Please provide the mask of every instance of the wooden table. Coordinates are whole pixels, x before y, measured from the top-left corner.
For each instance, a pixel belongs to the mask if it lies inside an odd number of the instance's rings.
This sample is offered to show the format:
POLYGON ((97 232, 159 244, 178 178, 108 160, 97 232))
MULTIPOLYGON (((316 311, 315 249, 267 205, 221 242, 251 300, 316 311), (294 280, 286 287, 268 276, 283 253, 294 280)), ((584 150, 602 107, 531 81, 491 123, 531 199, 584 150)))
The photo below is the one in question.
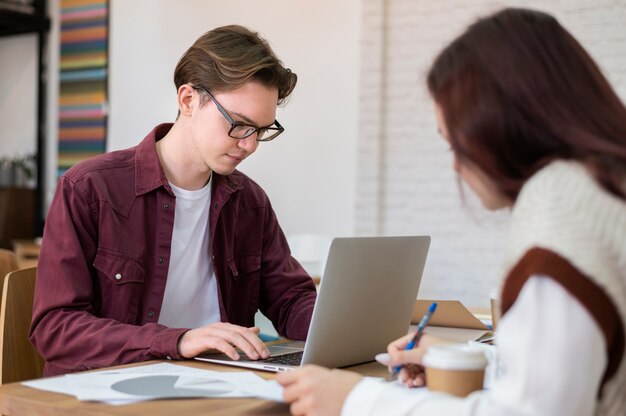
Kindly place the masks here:
MULTIPOLYGON (((18 383, 11 383, 0 386, 0 411, 1 415, 27 416, 50 415, 78 415, 82 416, 109 415, 177 415, 182 416, 209 415, 289 415, 289 409, 287 404, 258 399, 219 399, 215 398, 155 400, 119 406, 108 405, 103 403, 78 401, 75 397, 31 388, 18 383)), ((387 377, 387 369, 376 362, 372 362, 348 368, 364 375, 379 377, 387 377)), ((226 366, 196 361, 168 361, 166 362, 217 371, 247 371, 226 366)), ((267 372, 254 372, 265 379, 273 379, 276 374, 267 372)), ((157 363, 162 361, 149 361, 138 365, 145 365, 157 363)))

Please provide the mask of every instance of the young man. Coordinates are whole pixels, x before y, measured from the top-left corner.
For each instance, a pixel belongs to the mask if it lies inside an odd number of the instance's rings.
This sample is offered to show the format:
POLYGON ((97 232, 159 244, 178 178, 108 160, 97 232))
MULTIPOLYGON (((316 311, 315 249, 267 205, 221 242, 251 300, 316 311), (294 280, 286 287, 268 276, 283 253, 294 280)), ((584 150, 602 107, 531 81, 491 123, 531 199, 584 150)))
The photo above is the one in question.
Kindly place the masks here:
POLYGON ((174 72, 179 114, 174 124, 159 124, 137 147, 110 153, 78 164, 62 176, 48 214, 39 263, 30 338, 46 361, 45 376, 158 358, 188 359, 208 350, 222 351, 237 360, 236 346, 252 359, 267 358, 268 352, 253 325, 257 308, 270 318, 279 333, 293 339, 305 339, 316 295, 314 283, 291 254, 266 193, 254 182, 235 168, 258 148, 259 142, 273 139, 285 130, 275 118, 276 108, 294 89, 298 77, 282 64, 264 39, 239 25, 213 29, 199 38, 181 58, 174 72))

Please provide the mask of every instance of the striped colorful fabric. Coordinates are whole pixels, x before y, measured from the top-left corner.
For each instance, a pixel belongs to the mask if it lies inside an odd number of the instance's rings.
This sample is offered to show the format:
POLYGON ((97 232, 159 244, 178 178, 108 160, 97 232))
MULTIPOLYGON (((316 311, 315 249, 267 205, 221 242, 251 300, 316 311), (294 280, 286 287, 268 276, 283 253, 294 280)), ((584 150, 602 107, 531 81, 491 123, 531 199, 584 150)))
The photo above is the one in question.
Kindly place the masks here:
POLYGON ((74 164, 104 152, 106 147, 107 103, 108 25, 108 0, 61 0, 60 62, 59 119, 58 150, 58 172, 59 176, 74 164))

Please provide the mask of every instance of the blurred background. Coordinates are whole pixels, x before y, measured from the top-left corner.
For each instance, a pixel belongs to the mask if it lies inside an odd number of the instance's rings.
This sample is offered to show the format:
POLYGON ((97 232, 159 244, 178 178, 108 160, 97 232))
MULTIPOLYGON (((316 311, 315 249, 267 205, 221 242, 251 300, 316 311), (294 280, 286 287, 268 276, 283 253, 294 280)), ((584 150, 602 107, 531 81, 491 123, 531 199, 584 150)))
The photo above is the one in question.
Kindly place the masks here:
MULTIPOLYGON (((626 95, 626 1, 608 0, 517 1, 457 0, 327 0, 305 1, 283 0, 231 0, 227 1, 185 0, 109 0, 108 5, 108 51, 106 121, 106 151, 135 146, 157 123, 173 121, 177 112, 172 74, 179 57, 200 34, 216 26, 241 23, 261 33, 288 67, 298 74, 298 84, 288 103, 276 115, 287 131, 276 141, 261 144, 256 154, 239 167, 266 189, 286 235, 313 234, 326 236, 431 234, 432 242, 419 297, 458 299, 471 306, 488 306, 488 291, 499 286, 508 212, 487 213, 468 190, 462 198, 457 178, 451 168, 451 154, 437 133, 431 102, 425 87, 425 74, 436 53, 473 20, 507 6, 536 8, 554 14, 591 53, 623 99, 626 95)), ((46 82, 44 171, 38 184, 35 173, 26 174, 40 148, 37 143, 38 36, 31 33, 0 37, 0 241, 3 233, 2 210, 18 204, 8 189, 39 189, 42 196, 40 209, 42 218, 55 190, 57 178, 60 0, 46 2, 50 24, 44 53, 46 82)), ((38 217, 22 208, 17 216, 27 218, 38 217)))

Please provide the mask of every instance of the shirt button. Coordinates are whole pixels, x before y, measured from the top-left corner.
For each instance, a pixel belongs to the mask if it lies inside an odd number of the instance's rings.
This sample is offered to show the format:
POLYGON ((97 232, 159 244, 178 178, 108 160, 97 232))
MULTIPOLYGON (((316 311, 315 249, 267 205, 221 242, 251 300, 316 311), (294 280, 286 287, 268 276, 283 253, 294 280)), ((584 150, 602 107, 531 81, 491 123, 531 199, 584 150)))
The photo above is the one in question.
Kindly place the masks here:
POLYGON ((150 311, 149 313, 148 311, 147 317, 149 318, 153 318, 155 315, 156 314, 152 311, 150 311))
POLYGON ((218 209, 219 206, 216 202, 214 205, 214 209, 218 209))
POLYGON ((115 276, 116 281, 117 280, 120 280, 122 277, 123 276, 119 273, 118 272, 115 276))
POLYGON ((169 203, 164 203, 163 206, 163 208, 168 209, 169 209, 170 205, 169 203))
POLYGON ((162 264, 164 261, 164 257, 160 256, 158 258, 158 263, 162 264))

